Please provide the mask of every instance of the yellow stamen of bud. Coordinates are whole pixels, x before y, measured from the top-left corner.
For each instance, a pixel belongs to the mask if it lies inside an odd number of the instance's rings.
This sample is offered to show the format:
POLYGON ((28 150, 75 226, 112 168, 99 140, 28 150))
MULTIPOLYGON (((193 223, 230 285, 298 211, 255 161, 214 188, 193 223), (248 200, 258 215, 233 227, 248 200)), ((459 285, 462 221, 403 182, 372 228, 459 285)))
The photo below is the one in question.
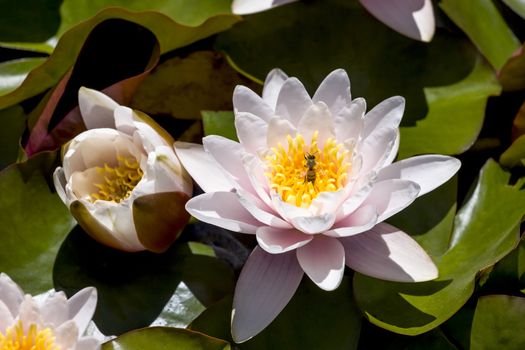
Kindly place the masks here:
POLYGON ((97 193, 92 193, 91 196, 92 201, 101 200, 112 201, 118 203, 129 196, 142 177, 143 176, 143 172, 137 160, 132 157, 124 158, 126 157, 117 156, 118 165, 113 167, 105 163, 103 167, 97 167, 97 171, 103 176, 105 182, 93 184, 99 189, 97 193))
POLYGON ((347 182, 348 171, 351 167, 350 152, 343 145, 332 138, 327 139, 322 150, 318 146, 318 131, 313 134, 309 147, 306 143, 302 135, 298 133, 293 139, 291 135, 287 136, 288 149, 286 150, 281 143, 271 149, 271 154, 265 157, 268 171, 265 175, 269 178, 271 189, 281 197, 283 201, 298 207, 307 208, 320 193, 325 191, 334 192, 344 187, 347 182))
POLYGON ((51 329, 46 328, 38 330, 36 324, 31 324, 26 334, 24 330, 21 320, 17 324, 12 327, 7 328, 4 334, 0 332, 0 350, 60 350, 59 346, 55 345, 55 338, 51 329))

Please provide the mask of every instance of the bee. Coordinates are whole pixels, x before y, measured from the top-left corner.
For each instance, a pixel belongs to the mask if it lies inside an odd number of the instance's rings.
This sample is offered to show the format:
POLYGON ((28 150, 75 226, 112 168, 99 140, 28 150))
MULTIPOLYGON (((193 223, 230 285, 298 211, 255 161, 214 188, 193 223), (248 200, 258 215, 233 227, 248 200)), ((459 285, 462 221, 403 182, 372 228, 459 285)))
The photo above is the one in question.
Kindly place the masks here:
POLYGON ((305 168, 307 169, 306 173, 304 177, 304 183, 310 182, 314 185, 316 178, 316 170, 315 168, 317 164, 315 154, 306 153, 304 156, 305 160, 305 168))

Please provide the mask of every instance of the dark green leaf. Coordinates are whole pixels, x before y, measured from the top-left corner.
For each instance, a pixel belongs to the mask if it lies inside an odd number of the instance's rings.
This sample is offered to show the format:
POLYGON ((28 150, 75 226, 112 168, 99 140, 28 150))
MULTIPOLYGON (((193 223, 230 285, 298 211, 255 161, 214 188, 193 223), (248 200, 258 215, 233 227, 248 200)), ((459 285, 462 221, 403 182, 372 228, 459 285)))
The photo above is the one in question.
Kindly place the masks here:
POLYGON ((525 18, 525 2, 522 0, 503 0, 503 2, 509 6, 511 8, 518 14, 523 18, 525 18))
POLYGON ((523 298, 500 295, 492 295, 479 298, 472 326, 471 341, 471 345, 470 349, 475 350, 503 349, 508 350, 522 350, 525 346, 525 324, 523 321, 525 318, 525 299, 523 298))
MULTIPOLYGON (((517 246, 519 238, 518 226, 525 211, 525 192, 519 183, 512 186, 508 185, 510 175, 504 171, 493 161, 489 161, 482 169, 479 180, 469 199, 457 214, 448 251, 437 261, 440 277, 433 281, 413 284, 387 282, 356 274, 354 280, 354 291, 357 303, 370 321, 379 326, 398 333, 410 335, 420 334, 436 327, 452 316, 467 300, 473 292, 475 277, 478 271, 494 264, 517 246)), ((421 242, 424 247, 427 242, 421 242)))
POLYGON ((46 58, 36 57, 38 58, 25 58, 8 61, 0 63, 0 96, 7 94, 15 90, 20 86, 29 73, 31 71, 46 61, 46 58))
POLYGON ((204 135, 219 135, 238 142, 238 140, 234 123, 234 116, 233 112, 229 112, 225 111, 221 112, 203 111, 202 114, 202 119, 204 131, 204 135))
POLYGON ((43 153, 23 163, 11 165, 0 172, 0 214, 2 245, 0 256, 0 271, 7 273, 14 280, 28 293, 37 294, 53 288, 52 277, 52 270, 56 255, 61 243, 74 225, 74 221, 65 206, 56 194, 52 193, 52 185, 46 175, 52 172, 56 154, 52 153, 43 153))
POLYGON ((184 329, 161 327, 154 327, 132 331, 122 335, 102 345, 102 350, 163 350, 167 349, 188 350, 230 350, 230 345, 225 341, 196 332, 184 329))
POLYGON ((0 123, 2 123, 2 128, 0 128, 0 169, 2 169, 16 161, 22 149, 20 145, 22 135, 26 126, 26 116, 22 108, 18 105, 4 110, 0 110, 0 123))
MULTIPOLYGON (((331 293, 321 290, 306 277, 291 301, 274 321, 261 333, 250 340, 237 346, 243 350, 256 350, 279 349, 295 350, 312 349, 356 349, 358 344, 361 322, 361 317, 356 308, 351 293, 351 287, 349 279, 344 279, 340 287, 331 293)), ((190 326, 193 329, 231 341, 230 328, 230 321, 232 298, 227 298, 203 312, 190 326)))
POLYGON ((53 272, 54 281, 57 289, 65 290, 69 296, 86 286, 94 286, 98 289, 99 301, 94 320, 101 331, 106 334, 119 334, 134 329, 147 326, 154 322, 163 325, 183 327, 193 320, 206 306, 221 299, 233 289, 233 272, 227 265, 213 257, 192 254, 187 244, 176 244, 163 254, 156 254, 148 252, 126 253, 103 246, 91 239, 87 234, 77 227, 63 244, 58 254, 53 272))
POLYGON ((209 51, 197 51, 185 56, 171 58, 160 64, 145 80, 138 89, 133 98, 132 107, 143 111, 151 115, 167 115, 182 119, 201 119, 201 110, 233 110, 232 95, 235 86, 240 84, 258 90, 258 85, 245 78, 230 67, 223 55, 217 52, 209 51))
POLYGON ((440 2, 440 6, 451 19, 464 31, 496 69, 500 69, 505 63, 519 47, 520 43, 506 23, 497 9, 492 0, 444 0, 440 2))

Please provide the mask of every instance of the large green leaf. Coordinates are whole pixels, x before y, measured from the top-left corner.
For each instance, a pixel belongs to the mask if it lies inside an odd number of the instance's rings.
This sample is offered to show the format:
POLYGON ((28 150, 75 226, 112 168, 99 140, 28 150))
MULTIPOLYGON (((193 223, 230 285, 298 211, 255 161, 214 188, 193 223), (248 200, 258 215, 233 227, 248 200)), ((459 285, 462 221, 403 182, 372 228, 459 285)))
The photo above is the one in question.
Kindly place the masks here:
MULTIPOLYGON (((351 285, 350 280, 346 278, 337 290, 330 292, 321 290, 305 277, 298 290, 290 302, 276 319, 262 332, 250 340, 237 346, 243 350, 285 349, 290 350, 301 349, 357 349, 361 324, 361 316, 356 308, 351 295, 351 285)), ((232 301, 231 296, 207 309, 191 324, 190 328, 231 341, 230 328, 232 301)))
POLYGON ((61 243, 74 225, 74 221, 66 208, 57 195, 52 192, 49 181, 46 175, 52 171, 56 156, 52 153, 43 153, 23 163, 11 165, 0 172, 0 220, 2 224, 0 230, 2 248, 0 252, 0 271, 7 273, 28 293, 41 293, 52 288, 52 270, 56 255, 61 243))
POLYGON ((500 157, 500 163, 505 166, 511 168, 519 165, 523 166, 524 165, 523 161, 525 161, 525 135, 522 135, 516 139, 511 145, 508 149, 503 152, 500 157))
POLYGON ((56 288, 63 290, 70 296, 85 286, 96 286, 99 296, 98 305, 94 320, 104 334, 118 334, 155 323, 160 325, 175 326, 187 326, 205 307, 221 299, 233 290, 233 272, 228 266, 215 258, 208 256, 193 254, 187 244, 176 244, 163 254, 156 254, 148 252, 130 253, 121 252, 98 244, 77 226, 64 243, 59 251, 53 272, 53 276, 56 288))
POLYGON ((161 327, 153 327, 132 331, 122 335, 102 345, 102 350, 162 350, 166 349, 189 350, 230 350, 230 345, 225 341, 196 332, 184 329, 161 327))
POLYGON ((214 112, 212 111, 202 111, 202 120, 204 132, 204 135, 219 135, 230 139, 235 141, 239 141, 238 140, 234 123, 234 116, 233 112, 229 111, 214 112))
POLYGON ((371 17, 356 0, 327 0, 295 3, 251 16, 230 30, 219 34, 215 47, 226 52, 241 72, 246 72, 262 81, 273 67, 281 68, 290 75, 299 77, 311 94, 331 69, 345 68, 351 78, 353 95, 365 97, 369 108, 392 95, 403 95, 407 100, 405 116, 402 123, 401 157, 427 152, 453 154, 462 152, 474 142, 482 125, 486 101, 489 95, 498 93, 499 89, 492 70, 481 60, 478 52, 468 40, 443 31, 438 31, 432 42, 427 44, 408 39, 386 27, 371 17))
POLYGON ((185 46, 198 40, 204 38, 228 28, 241 19, 237 16, 231 15, 218 15, 208 19, 198 26, 191 27, 174 22, 171 18, 159 12, 148 11, 142 12, 133 12, 120 8, 109 8, 100 12, 95 16, 86 21, 80 23, 65 33, 60 39, 55 50, 48 60, 37 68, 30 72, 22 84, 15 90, 0 97, 0 108, 12 105, 35 95, 56 84, 73 64, 85 40, 93 28, 104 21, 111 19, 120 19, 136 23, 150 30, 158 39, 162 52, 168 51, 185 46))
POLYGON ((0 169, 2 169, 16 161, 22 148, 20 144, 22 135, 26 126, 26 116, 21 106, 17 105, 4 110, 0 110, 0 120, 2 120, 2 128, 0 128, 0 169))
POLYGON ((200 119, 202 110, 220 111, 233 109, 232 100, 233 91, 236 85, 246 85, 256 90, 259 86, 236 72, 227 62, 223 55, 217 52, 199 50, 186 55, 181 55, 168 59, 159 65, 142 83, 133 97, 132 107, 140 110, 151 115, 165 115, 183 119, 200 119))
POLYGON ((492 0, 444 0, 440 2, 440 6, 451 19, 464 31, 496 69, 500 69, 505 63, 519 47, 520 43, 506 23, 497 9, 492 0))
MULTIPOLYGON (((423 283, 398 283, 383 281, 357 274, 354 278, 354 293, 358 305, 370 321, 379 326, 398 333, 410 335, 420 334, 436 327, 452 316, 467 300, 473 292, 475 278, 478 271, 494 264, 516 247, 519 239, 519 225, 525 212, 525 190, 521 189, 523 180, 514 185, 508 185, 510 175, 500 168, 494 161, 490 160, 482 169, 479 180, 468 200, 458 213, 455 220, 453 233, 451 238, 449 250, 437 261, 440 275, 437 280, 423 283)), ((426 242, 421 241, 424 248, 426 242)))
POLYGON ((4 95, 9 93, 16 89, 22 83, 29 73, 31 71, 46 61, 46 58, 36 57, 38 58, 25 58, 8 61, 0 63, 0 95, 4 95))
POLYGON ((508 350, 520 350, 525 348, 525 324, 523 321, 525 318, 525 298, 514 297, 502 295, 492 295, 479 298, 472 325, 471 341, 471 345, 470 349, 475 350, 503 349, 508 350))

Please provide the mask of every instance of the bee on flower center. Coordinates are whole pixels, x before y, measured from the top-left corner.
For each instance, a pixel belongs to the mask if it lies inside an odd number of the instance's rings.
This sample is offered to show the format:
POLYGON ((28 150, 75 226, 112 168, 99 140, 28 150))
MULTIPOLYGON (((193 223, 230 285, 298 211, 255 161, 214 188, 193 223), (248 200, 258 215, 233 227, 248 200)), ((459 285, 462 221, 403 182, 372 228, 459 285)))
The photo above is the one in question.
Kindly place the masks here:
POLYGON ((307 169, 306 173, 304 177, 304 183, 310 182, 314 185, 316 178, 316 168, 315 168, 317 164, 315 154, 306 153, 304 156, 305 162, 305 168, 307 169))

